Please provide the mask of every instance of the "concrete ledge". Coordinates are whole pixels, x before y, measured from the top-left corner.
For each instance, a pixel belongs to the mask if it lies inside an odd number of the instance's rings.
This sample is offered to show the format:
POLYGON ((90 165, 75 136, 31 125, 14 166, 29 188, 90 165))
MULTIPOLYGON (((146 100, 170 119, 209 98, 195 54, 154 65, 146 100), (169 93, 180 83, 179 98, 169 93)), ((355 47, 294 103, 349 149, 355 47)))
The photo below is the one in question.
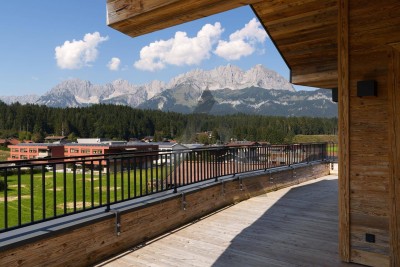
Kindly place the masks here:
POLYGON ((0 234, 0 266, 39 265, 64 265, 84 266, 92 264, 184 225, 224 207, 261 194, 329 174, 329 164, 320 162, 309 164, 300 164, 289 167, 271 169, 264 171, 257 171, 231 176, 221 177, 216 181, 206 181, 179 188, 178 193, 173 194, 172 190, 117 204, 112 206, 112 210, 118 213, 121 227, 119 236, 116 232, 116 213, 106 213, 103 208, 69 216, 51 221, 0 234))

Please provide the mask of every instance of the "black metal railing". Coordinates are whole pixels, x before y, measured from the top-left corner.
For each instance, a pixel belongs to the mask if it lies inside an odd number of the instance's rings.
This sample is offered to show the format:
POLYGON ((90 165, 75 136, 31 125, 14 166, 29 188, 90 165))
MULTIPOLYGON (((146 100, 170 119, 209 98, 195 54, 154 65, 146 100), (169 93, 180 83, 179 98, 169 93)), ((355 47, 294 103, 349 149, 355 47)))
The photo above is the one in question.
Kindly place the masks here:
POLYGON ((212 179, 216 181, 223 176, 258 170, 307 162, 320 161, 327 161, 333 158, 333 144, 327 143, 314 143, 308 144, 253 146, 221 147, 211 147, 200 149, 172 151, 153 151, 73 157, 0 162, 0 192, 0 233, 32 224, 97 208, 104 207, 106 211, 110 210, 110 205, 168 190, 176 193, 179 187, 212 179))
POLYGON ((333 164, 334 163, 338 163, 338 156, 339 148, 337 143, 331 142, 327 142, 328 161, 333 164))

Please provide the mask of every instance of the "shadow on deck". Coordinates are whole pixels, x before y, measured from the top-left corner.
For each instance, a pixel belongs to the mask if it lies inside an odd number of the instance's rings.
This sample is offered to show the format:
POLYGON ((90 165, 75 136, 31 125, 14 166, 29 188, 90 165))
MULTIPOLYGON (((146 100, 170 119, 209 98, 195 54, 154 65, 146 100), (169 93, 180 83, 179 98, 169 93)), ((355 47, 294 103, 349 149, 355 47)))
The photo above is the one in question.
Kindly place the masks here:
POLYGON ((337 177, 331 175, 301 184, 252 198, 222 210, 146 244, 140 248, 136 248, 99 265, 101 266, 238 266, 357 266, 341 262, 338 255, 338 198, 337 177))

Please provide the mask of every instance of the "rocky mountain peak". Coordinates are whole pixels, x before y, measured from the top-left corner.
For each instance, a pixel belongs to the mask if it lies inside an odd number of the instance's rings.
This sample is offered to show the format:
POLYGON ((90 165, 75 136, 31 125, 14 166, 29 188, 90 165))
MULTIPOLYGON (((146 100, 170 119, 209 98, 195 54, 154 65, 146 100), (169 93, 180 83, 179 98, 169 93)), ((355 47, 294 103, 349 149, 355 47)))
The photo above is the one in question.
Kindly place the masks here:
POLYGON ((255 66, 248 71, 244 71, 234 65, 229 64, 227 65, 218 67, 209 71, 197 69, 191 71, 173 78, 168 85, 171 88, 176 87, 177 85, 186 83, 203 90, 207 88, 211 90, 226 89, 224 88, 235 90, 246 88, 254 86, 266 89, 271 89, 295 91, 293 87, 285 78, 273 71, 266 68, 260 64, 255 66))
POLYGON ((247 88, 254 87, 265 89, 272 89, 287 92, 287 91, 294 92, 293 86, 283 77, 274 71, 270 70, 259 64, 250 69, 245 71, 234 65, 229 64, 224 66, 220 66, 210 70, 195 69, 186 73, 177 76, 173 78, 167 83, 161 81, 155 80, 143 85, 135 85, 125 80, 119 79, 104 85, 99 85, 93 84, 89 81, 78 79, 71 79, 61 82, 39 98, 31 98, 31 102, 50 106, 63 107, 74 107, 102 103, 125 105, 136 107, 168 90, 173 90, 176 88, 186 88, 182 101, 192 95, 200 95, 205 89, 213 91, 224 89, 228 89, 236 91, 247 88))

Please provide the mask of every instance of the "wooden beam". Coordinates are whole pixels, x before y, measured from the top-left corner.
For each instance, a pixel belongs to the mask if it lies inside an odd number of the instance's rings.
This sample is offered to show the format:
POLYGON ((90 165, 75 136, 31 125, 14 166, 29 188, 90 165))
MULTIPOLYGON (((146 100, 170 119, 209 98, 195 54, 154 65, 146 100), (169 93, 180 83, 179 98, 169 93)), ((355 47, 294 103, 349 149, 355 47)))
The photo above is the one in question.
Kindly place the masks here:
POLYGON ((338 21, 338 95, 339 97, 338 106, 339 150, 339 212, 339 252, 340 256, 343 261, 350 262, 350 187, 349 183, 350 177, 350 125, 350 119, 349 114, 350 110, 349 77, 349 0, 339 0, 338 21))
POLYGON ((390 161, 389 193, 390 209, 390 245, 391 249, 390 253, 391 259, 391 266, 400 266, 400 194, 399 196, 400 188, 400 120, 400 43, 390 45, 389 52, 388 98, 389 108, 389 143, 391 144, 389 157, 390 161))
POLYGON ((259 2, 263 0, 232 0, 228 1, 224 0, 139 0, 107 0, 107 24, 111 27, 128 35, 134 37, 156 31, 201 18, 243 6, 259 2))
POLYGON ((315 70, 315 72, 310 71, 309 73, 304 73, 304 69, 309 69, 305 65, 303 69, 297 66, 292 69, 292 73, 291 82, 297 85, 307 86, 330 89, 336 88, 338 83, 337 79, 338 75, 337 71, 327 70, 328 71, 315 70))

